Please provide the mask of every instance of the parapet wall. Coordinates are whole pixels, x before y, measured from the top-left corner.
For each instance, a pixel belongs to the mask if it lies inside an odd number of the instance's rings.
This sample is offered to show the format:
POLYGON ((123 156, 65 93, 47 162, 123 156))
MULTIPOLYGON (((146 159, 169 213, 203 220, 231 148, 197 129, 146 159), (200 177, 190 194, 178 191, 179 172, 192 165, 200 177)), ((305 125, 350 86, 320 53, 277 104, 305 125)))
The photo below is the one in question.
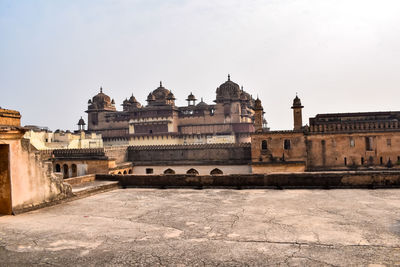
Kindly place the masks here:
POLYGON ((196 163, 204 165, 211 164, 211 163, 216 165, 221 164, 227 165, 244 164, 249 164, 251 161, 251 146, 248 142, 241 144, 210 144, 188 145, 173 145, 151 146, 132 146, 128 147, 128 160, 132 162, 136 165, 170 165, 179 164, 181 165, 186 163, 192 165, 196 163))
POLYGON ((238 188, 381 188, 400 187, 400 171, 386 171, 380 172, 354 171, 352 172, 313 172, 291 173, 256 174, 207 176, 173 175, 96 175, 96 179, 101 180, 114 180, 119 181, 121 186, 126 187, 156 187, 160 188, 171 187, 215 187, 238 188))
POLYGON ((128 160, 127 152, 128 146, 118 146, 114 147, 106 147, 104 148, 105 154, 109 159, 114 159, 117 164, 120 163, 127 162, 128 160))

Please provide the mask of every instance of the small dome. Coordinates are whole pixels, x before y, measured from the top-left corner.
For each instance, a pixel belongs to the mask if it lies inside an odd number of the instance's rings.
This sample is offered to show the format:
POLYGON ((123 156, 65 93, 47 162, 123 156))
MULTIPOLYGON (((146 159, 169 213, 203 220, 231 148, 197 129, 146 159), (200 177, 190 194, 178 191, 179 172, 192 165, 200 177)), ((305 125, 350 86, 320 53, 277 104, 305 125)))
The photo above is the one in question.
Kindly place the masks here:
POLYGON ((196 101, 197 100, 193 94, 192 95, 192 91, 188 96, 189 97, 185 100, 188 101, 196 101))
POLYGON ((155 99, 154 95, 151 93, 150 92, 147 98, 147 101, 151 102, 149 101, 154 101, 155 99))
POLYGON ((88 104, 92 104, 92 102, 90 98, 88 101, 88 104))
POLYGON ((292 108, 303 108, 303 106, 302 106, 300 98, 297 96, 297 93, 296 96, 293 101, 293 105, 292 108))
POLYGON ((133 93, 129 99, 129 102, 132 103, 137 103, 138 102, 134 96, 133 97, 133 93))
POLYGON ((255 103, 254 106, 254 110, 262 110, 263 108, 261 102, 261 101, 257 96, 257 99, 253 102, 255 103))
POLYGON ((115 103, 114 99, 112 99, 111 104, 114 105, 115 105, 115 103))
POLYGON ((239 100, 241 94, 241 90, 239 85, 234 82, 230 80, 230 75, 228 75, 228 80, 224 83, 220 85, 217 89, 216 94, 217 92, 217 97, 216 102, 222 102, 228 100, 239 100))
POLYGON ((83 119, 82 116, 79 120, 77 125, 81 126, 86 125, 86 124, 83 119))
POLYGON ((171 92, 167 95, 167 99, 170 100, 175 100, 174 94, 170 91, 171 92))
POLYGON ((208 108, 208 104, 206 104, 203 100, 203 98, 201 98, 201 101, 195 106, 198 108, 208 108))

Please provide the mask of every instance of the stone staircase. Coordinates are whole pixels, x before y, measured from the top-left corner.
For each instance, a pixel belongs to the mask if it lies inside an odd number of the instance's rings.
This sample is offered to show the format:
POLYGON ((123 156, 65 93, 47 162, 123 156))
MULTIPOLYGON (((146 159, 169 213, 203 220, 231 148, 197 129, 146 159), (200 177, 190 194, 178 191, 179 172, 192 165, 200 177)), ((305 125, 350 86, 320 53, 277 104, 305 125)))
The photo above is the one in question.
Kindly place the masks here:
POLYGON ((71 185, 72 189, 72 199, 81 198, 99 193, 113 190, 119 188, 119 181, 114 181, 96 180, 94 173, 93 175, 89 175, 77 177, 66 179, 63 181, 71 185))

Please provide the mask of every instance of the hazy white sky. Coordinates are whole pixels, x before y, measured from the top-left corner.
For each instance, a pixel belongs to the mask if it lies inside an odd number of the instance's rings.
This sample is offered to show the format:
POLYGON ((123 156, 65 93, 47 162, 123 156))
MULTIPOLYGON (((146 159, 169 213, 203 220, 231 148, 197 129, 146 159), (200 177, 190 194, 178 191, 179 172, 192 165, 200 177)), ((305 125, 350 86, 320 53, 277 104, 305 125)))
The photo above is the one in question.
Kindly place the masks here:
POLYGON ((269 126, 272 130, 292 128, 292 101, 297 91, 304 105, 303 120, 308 124, 308 118, 319 113, 394 110, 400 110, 400 0, 166 0, 136 0, 92 1, 86 0, 44 1, 0 0, 0 107, 19 110, 23 117, 22 125, 33 124, 58 129, 75 129, 80 116, 86 117, 87 100, 98 92, 101 85, 106 94, 115 99, 119 110, 123 100, 133 93, 143 105, 148 93, 156 88, 161 80, 166 88, 171 89, 176 96, 178 105, 186 105, 185 99, 190 92, 210 103, 214 100, 216 88, 227 79, 227 74, 253 96, 259 96, 262 101, 269 126))

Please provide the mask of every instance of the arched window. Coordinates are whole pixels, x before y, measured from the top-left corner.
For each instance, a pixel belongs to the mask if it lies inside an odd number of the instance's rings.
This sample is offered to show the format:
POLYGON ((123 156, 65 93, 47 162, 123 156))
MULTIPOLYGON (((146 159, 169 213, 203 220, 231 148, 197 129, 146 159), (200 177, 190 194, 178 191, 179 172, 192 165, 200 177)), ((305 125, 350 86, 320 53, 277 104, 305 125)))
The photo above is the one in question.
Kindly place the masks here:
POLYGON ((68 178, 69 176, 69 175, 68 172, 69 174, 68 166, 69 165, 65 164, 63 166, 63 178, 68 178))
POLYGON ((129 169, 128 173, 131 174, 132 174, 132 169, 129 169))
POLYGON ((262 150, 267 150, 268 149, 267 140, 262 140, 261 147, 262 150))
POLYGON ((127 173, 126 169, 124 172, 123 170, 123 174, 127 174, 127 173))
POLYGON ((164 173, 165 174, 175 174, 175 171, 172 169, 169 168, 165 170, 164 173))
POLYGON ((195 169, 192 168, 188 170, 187 173, 188 174, 193 175, 197 175, 200 173, 195 169))
POLYGON ((119 172, 117 173, 120 175, 123 173, 119 172))
POLYGON ((55 167, 55 172, 61 172, 61 168, 60 164, 56 164, 55 167))
POLYGON ((77 175, 77 165, 76 164, 72 164, 71 168, 72 170, 72 177, 76 177, 77 175))
POLYGON ((213 169, 210 173, 212 175, 222 175, 223 174, 222 170, 221 170, 217 168, 213 169))

